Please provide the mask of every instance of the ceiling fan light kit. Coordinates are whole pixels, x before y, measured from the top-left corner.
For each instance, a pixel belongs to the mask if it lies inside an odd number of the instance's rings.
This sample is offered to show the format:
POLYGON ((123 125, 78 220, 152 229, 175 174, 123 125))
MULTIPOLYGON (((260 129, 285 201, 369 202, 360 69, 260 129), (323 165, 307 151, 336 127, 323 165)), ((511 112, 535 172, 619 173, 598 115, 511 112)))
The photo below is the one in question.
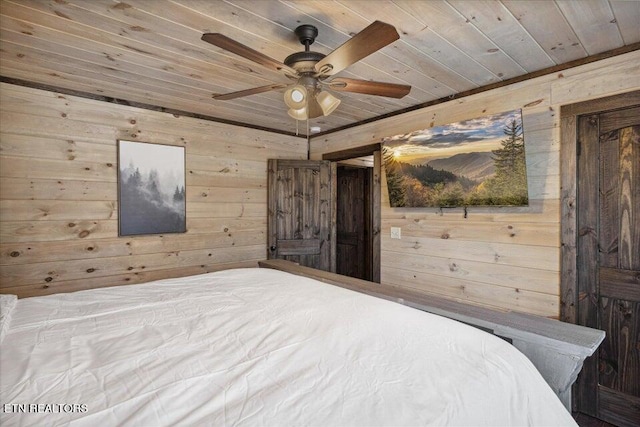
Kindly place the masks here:
POLYGON ((284 100, 287 106, 291 109, 297 110, 301 109, 307 105, 308 92, 304 85, 296 84, 295 86, 288 88, 285 92, 284 96, 284 100))
POLYGON ((289 109, 288 111, 288 115, 294 119, 300 121, 309 119, 308 118, 307 107, 304 107, 300 109, 289 109))
POLYGON ((316 95, 316 99, 321 107, 324 116, 327 116, 333 112, 340 104, 342 101, 327 91, 321 91, 316 95))
POLYGON ((378 96, 401 98, 410 92, 411 86, 346 78, 330 78, 354 63, 373 53, 398 39, 399 35, 394 27, 377 20, 327 55, 309 50, 318 34, 317 28, 312 25, 301 25, 294 30, 299 40, 305 47, 304 51, 291 54, 282 63, 218 33, 207 33, 202 36, 202 40, 236 54, 263 66, 277 71, 296 82, 288 85, 276 83, 251 89, 212 96, 216 100, 228 100, 269 91, 285 89, 284 101, 288 108, 288 115, 297 120, 306 120, 331 114, 341 103, 340 99, 331 94, 327 89, 378 96))

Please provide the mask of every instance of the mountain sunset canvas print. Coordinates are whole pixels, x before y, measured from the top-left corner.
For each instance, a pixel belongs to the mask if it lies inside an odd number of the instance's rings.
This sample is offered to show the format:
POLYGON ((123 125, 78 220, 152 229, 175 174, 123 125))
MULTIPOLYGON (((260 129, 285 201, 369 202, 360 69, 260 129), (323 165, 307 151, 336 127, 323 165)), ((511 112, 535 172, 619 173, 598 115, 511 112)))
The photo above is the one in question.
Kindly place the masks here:
POLYGON ((519 109, 446 125, 419 130, 383 139, 383 157, 391 207, 427 207, 496 206, 528 206, 527 181, 524 140, 521 109, 519 109))

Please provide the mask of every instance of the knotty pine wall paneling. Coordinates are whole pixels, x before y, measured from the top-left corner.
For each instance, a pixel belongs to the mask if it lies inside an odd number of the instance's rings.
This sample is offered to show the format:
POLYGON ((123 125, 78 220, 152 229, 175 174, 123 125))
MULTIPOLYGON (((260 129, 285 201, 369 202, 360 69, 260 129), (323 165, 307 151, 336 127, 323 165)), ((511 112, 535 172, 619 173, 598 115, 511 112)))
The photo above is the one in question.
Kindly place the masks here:
POLYGON ((76 97, 3 83, 0 87, 0 278, 0 292, 17 294, 22 297, 133 283, 201 273, 234 267, 257 266, 256 261, 266 257, 267 185, 267 158, 307 158, 306 139, 76 97), (117 139, 185 146, 186 150, 187 233, 128 237, 118 237, 117 214, 117 139))
POLYGON ((514 310, 554 318, 559 316, 560 292, 560 177, 562 166, 559 162, 560 147, 559 106, 640 89, 640 51, 626 54, 459 99, 325 135, 311 139, 311 157, 318 160, 324 154, 379 142, 385 137, 519 108, 523 108, 523 118, 530 203, 528 207, 470 207, 466 219, 462 209, 390 208, 383 174, 382 205, 381 280, 383 284, 407 288, 500 310, 514 310), (390 239, 391 226, 402 228, 402 240, 390 239))

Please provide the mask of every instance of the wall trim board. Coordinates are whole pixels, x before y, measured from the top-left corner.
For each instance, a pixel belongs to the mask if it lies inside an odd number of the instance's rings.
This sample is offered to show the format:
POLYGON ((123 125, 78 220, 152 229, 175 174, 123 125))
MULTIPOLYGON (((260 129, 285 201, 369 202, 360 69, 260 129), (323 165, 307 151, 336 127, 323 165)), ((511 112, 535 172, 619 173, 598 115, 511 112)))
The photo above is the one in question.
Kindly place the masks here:
POLYGON ((74 90, 56 86, 43 84, 20 79, 12 78, 0 75, 0 82, 37 89, 99 101, 138 108, 192 118, 247 128, 265 131, 284 135, 297 137, 308 141, 310 139, 305 135, 296 135, 296 133, 239 122, 191 112, 154 105, 94 94, 87 92, 74 90))
POLYGON ((351 159, 366 156, 372 155, 377 151, 381 150, 381 145, 382 144, 378 143, 368 145, 356 147, 344 150, 339 151, 335 151, 328 153, 323 153, 322 160, 338 161, 351 159))

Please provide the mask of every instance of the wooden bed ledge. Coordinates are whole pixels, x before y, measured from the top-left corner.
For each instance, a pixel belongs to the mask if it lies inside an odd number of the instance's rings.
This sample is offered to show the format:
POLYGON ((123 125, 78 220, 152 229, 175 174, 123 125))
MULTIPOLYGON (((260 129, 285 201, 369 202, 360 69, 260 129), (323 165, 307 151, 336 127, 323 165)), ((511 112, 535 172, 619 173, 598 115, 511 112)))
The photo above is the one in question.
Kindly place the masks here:
POLYGON ((584 359, 593 354, 605 337, 605 333, 599 330, 532 315, 508 311, 499 311, 424 294, 416 291, 362 280, 298 265, 289 261, 278 259, 259 261, 259 266, 287 272, 403 304, 414 308, 460 321, 506 339, 529 358, 569 410, 571 402, 571 387, 582 367, 584 359))
POLYGON ((327 283, 397 302, 425 311, 451 318, 489 330, 496 334, 509 339, 516 336, 526 337, 531 334, 545 340, 547 345, 554 345, 554 341, 563 347, 570 346, 574 351, 587 356, 593 354, 604 338, 603 331, 562 322, 544 317, 509 311, 504 312, 433 296, 410 290, 376 283, 302 266, 286 260, 274 259, 259 262, 260 267, 275 269, 318 280, 327 283))

